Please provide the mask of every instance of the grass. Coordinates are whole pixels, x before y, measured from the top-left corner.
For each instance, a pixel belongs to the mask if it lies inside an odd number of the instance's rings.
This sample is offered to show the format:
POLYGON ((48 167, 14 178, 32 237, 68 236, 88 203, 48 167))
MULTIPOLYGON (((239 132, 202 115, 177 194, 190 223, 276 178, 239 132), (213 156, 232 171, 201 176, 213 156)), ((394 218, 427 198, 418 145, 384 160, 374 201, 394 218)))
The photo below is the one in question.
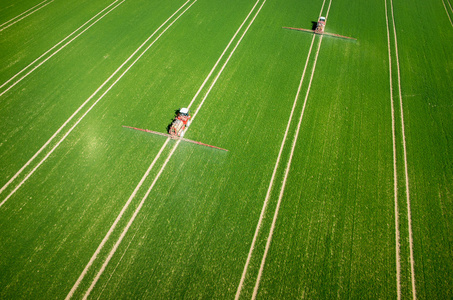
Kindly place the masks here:
MULTIPOLYGON (((228 153, 181 142, 92 293, 92 298, 234 298, 254 233, 306 59, 312 35, 283 29, 282 26, 309 28, 318 15, 322 2, 267 1, 207 98, 186 137, 229 149, 228 153)), ((334 0, 329 14, 328 31, 358 38, 356 42, 324 37, 277 224, 258 293, 259 298, 394 298, 396 294, 395 241, 392 146, 388 60, 384 2, 351 3, 334 0)), ((65 298, 166 139, 120 127, 124 124, 163 132, 177 108, 187 105, 256 1, 197 1, 106 95, 39 169, 0 209, 0 294, 2 298, 65 298)), ((429 31, 417 24, 420 19, 427 24, 446 13, 441 2, 434 4, 417 2, 410 6, 394 3, 401 68, 413 221, 417 291, 420 298, 451 297, 451 178, 451 112, 449 98, 452 56, 448 49, 452 36, 447 19, 429 31)), ((3 185, 146 38, 184 2, 125 2, 0 99, 1 136, 0 147, 0 181, 3 185)), ((0 34, 0 78, 2 82, 110 3, 106 1, 65 3, 57 1, 0 34), (24 46, 28 28, 35 23, 33 39, 24 46)), ((276 204, 291 143, 308 86, 305 80, 267 211, 241 296, 251 296, 276 204)), ((171 150, 167 147, 127 210, 75 294, 75 298, 82 297, 171 150)), ((402 282, 403 298, 411 297, 404 192, 404 179, 399 178, 401 212, 402 282)), ((402 175, 401 132, 398 128, 398 173, 402 175)), ((195 111, 213 81, 212 77, 191 109, 195 111)), ((16 13, 12 8, 0 10, 3 19, 16 13)), ((2 200, 14 187, 17 181, 0 195, 2 200)), ((24 9, 37 3, 19 2, 24 9)), ((313 66, 313 51, 308 71, 313 66)))

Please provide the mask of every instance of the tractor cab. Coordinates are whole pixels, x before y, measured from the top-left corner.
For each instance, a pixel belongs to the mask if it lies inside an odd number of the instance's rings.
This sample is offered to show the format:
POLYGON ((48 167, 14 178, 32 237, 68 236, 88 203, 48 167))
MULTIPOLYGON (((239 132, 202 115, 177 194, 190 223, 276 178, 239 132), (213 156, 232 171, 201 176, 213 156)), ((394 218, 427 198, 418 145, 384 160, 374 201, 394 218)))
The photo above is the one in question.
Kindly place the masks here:
POLYGON ((189 109, 187 108, 181 108, 177 114, 177 119, 180 119, 187 127, 188 125, 189 119, 192 117, 189 114, 189 109))
POLYGON ((189 109, 187 108, 181 108, 178 113, 178 114, 182 116, 189 117, 189 109))

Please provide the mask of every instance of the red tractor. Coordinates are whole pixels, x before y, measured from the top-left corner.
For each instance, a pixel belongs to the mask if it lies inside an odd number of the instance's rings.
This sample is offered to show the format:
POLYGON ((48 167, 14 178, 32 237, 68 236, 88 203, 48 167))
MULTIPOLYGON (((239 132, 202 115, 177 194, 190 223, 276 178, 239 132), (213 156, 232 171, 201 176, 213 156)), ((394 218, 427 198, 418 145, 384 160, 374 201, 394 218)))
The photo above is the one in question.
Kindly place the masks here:
POLYGON ((186 130, 189 126, 191 122, 191 117, 189 114, 189 108, 182 108, 176 111, 176 115, 174 119, 170 125, 168 125, 168 134, 150 130, 146 129, 142 129, 134 127, 126 126, 123 125, 123 127, 142 131, 166 137, 196 144, 213 148, 225 151, 229 150, 215 146, 196 141, 184 138, 183 137, 186 130))
POLYGON ((301 28, 286 27, 282 27, 284 28, 294 30, 303 31, 317 34, 322 35, 326 35, 341 38, 347 39, 356 40, 355 38, 344 36, 337 34, 325 32, 326 20, 326 18, 321 16, 318 20, 316 24, 316 28, 313 30, 301 28))
POLYGON ((185 129, 190 125, 190 121, 191 115, 190 117, 188 108, 181 108, 176 114, 175 118, 169 127, 169 129, 168 133, 173 137, 181 137, 184 135, 185 129))
POLYGON ((321 16, 318 21, 317 24, 315 31, 315 33, 322 34, 324 33, 324 31, 326 23, 326 18, 321 16))

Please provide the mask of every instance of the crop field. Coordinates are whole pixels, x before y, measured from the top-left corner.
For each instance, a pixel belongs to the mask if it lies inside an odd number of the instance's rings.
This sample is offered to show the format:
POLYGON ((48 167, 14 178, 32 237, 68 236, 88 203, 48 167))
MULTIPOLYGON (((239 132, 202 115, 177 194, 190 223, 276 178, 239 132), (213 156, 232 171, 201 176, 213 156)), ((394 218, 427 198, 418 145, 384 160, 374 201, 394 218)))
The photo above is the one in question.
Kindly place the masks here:
POLYGON ((453 299, 453 10, 452 0, 409 1, 283 0, 2 0, 0 6, 0 299, 180 299, 347 299, 453 299), (128 126, 165 133, 177 110, 187 106, 193 118, 183 137, 229 150, 223 151, 124 127, 128 126), (352 40, 282 28, 287 27, 313 29, 320 15, 326 17, 326 32, 356 38, 352 40))

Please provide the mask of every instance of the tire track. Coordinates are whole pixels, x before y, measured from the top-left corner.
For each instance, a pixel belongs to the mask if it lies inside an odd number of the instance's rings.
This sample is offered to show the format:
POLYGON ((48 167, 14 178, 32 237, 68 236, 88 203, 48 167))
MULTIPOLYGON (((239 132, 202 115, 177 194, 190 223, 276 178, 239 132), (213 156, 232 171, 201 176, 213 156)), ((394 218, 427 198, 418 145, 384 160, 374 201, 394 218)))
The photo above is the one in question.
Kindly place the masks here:
POLYGON ((303 72, 296 95, 287 125, 280 149, 277 158, 268 188, 264 203, 261 212, 255 232, 245 265, 243 271, 241 278, 236 294, 235 299, 239 299, 240 294, 242 289, 250 262, 255 246, 256 242, 262 223, 264 216, 269 200, 274 183, 277 170, 279 166, 282 153, 287 139, 288 133, 293 116, 295 108, 297 103, 304 79, 306 70, 308 65, 315 38, 315 35, 313 35, 312 41, 310 46, 305 65, 303 72))
MULTIPOLYGON (((105 270, 121 243, 130 228, 134 222, 136 217, 141 210, 145 202, 179 145, 182 140, 178 139, 162 165, 135 211, 125 227, 122 231, 120 236, 109 253, 84 295, 83 299, 87 299, 105 270)), ((130 201, 135 197, 136 193, 141 187, 142 184, 149 174, 155 163, 160 157, 171 138, 167 138, 166 141, 155 158, 140 182, 124 207, 100 245, 91 258, 89 264, 87 265, 66 299, 70 299, 83 279, 89 268, 95 260, 109 238, 123 214, 129 205, 130 201)), ((216 76, 195 112, 192 118, 191 125, 192 126, 197 114, 202 107, 205 101, 231 58, 244 37, 260 12, 266 1, 264 0, 247 27, 244 31, 216 76)), ((195 100, 208 80, 212 75, 218 64, 231 45, 234 40, 261 0, 257 0, 255 4, 232 38, 203 83, 190 103, 189 106, 193 104, 195 100)))
POLYGON ((11 84, 0 93, 0 97, 2 96, 20 82, 27 77, 38 68, 63 49, 84 33, 99 21, 127 0, 123 0, 118 4, 109 10, 108 9, 112 6, 120 0, 116 0, 109 5, 78 28, 40 56, 16 74, 1 85, 0 89, 2 89, 9 84, 11 84), (67 42, 63 43, 70 38, 93 20, 95 20, 91 24, 84 29, 67 42), (24 75, 13 82, 13 81, 24 72, 28 72, 24 74, 24 75), (107 10, 108 11, 98 18, 98 16, 107 10), (56 48, 62 44, 64 44, 57 49, 56 48), (50 53, 44 60, 43 58, 50 53), (43 59, 42 61, 39 60, 43 59))
POLYGON ((38 11, 54 1, 55 0, 45 0, 40 3, 36 5, 22 13, 13 18, 6 22, 0 25, 0 32, 6 29, 24 19, 34 13, 38 11), (18 18, 21 18, 17 20, 14 20, 18 18), (10 24, 7 24, 11 22, 14 22, 10 24), (26 15, 22 17, 25 13, 26 15))
MULTIPOLYGON (((444 0, 442 0, 442 3, 446 12, 448 18, 452 27, 453 27, 453 23, 451 18, 450 15, 449 11, 448 11, 444 0)), ((448 2, 451 13, 453 13, 453 9, 449 1, 448 2)))
POLYGON ((395 48, 395 55, 397 67, 398 89, 398 93, 400 105, 400 112, 401 124, 403 147, 404 164, 405 174, 406 200, 407 210, 408 225, 409 237, 410 261, 411 269, 411 279, 412 287, 413 299, 416 299, 415 269, 415 265, 413 251, 413 236, 412 232, 411 209, 409 183, 408 167, 407 158, 407 150, 405 130, 404 114, 402 94, 401 87, 401 76, 400 71, 397 38, 396 28, 394 16, 393 2, 394 1, 390 0, 391 6, 392 19, 394 36, 395 48))
MULTIPOLYGON (((176 11, 157 29, 145 40, 123 64, 93 93, 65 122, 53 135, 33 156, 0 190, 0 195, 36 158, 39 154, 49 146, 49 145, 57 136, 69 123, 110 81, 157 33, 167 23, 191 0, 188 0, 176 11)), ((20 188, 47 159, 66 138, 72 131, 95 106, 116 84, 130 69, 158 40, 174 23, 183 14, 181 14, 162 31, 141 53, 121 74, 107 89, 87 110, 66 133, 46 155, 26 176, 0 204, 0 207, 20 188)))
MULTIPOLYGON (((98 255, 113 232, 131 202, 139 190, 160 156, 167 145, 170 139, 167 139, 154 159, 142 178, 139 183, 136 187, 118 216, 117 217, 101 243, 96 250, 74 285, 66 297, 66 299, 70 299, 73 295, 84 278, 86 274, 94 262, 98 255)), ((90 289, 87 293, 89 294, 90 289)))
MULTIPOLYGON (((265 251, 263 255, 258 275, 256 280, 254 289, 252 299, 256 299, 260 282, 264 268, 268 252, 269 251, 278 216, 279 210, 281 204, 285 189, 286 184, 290 169, 295 148, 299 134, 310 90, 319 54, 321 48, 321 44, 323 39, 323 35, 321 35, 319 39, 319 43, 317 49, 310 79, 308 88, 305 96, 304 103, 297 127, 295 135, 293 139, 290 156, 285 169, 285 173, 282 185, 280 191, 278 201, 269 233, 266 244, 265 251)), ((326 15, 326 21, 328 17, 332 1, 330 0, 326 15)))
MULTIPOLYGON (((280 148, 268 188, 261 212, 248 255, 238 287, 235 297, 236 300, 239 299, 247 273, 248 269, 253 253, 255 246, 262 224, 267 207, 270 197, 275 181, 277 170, 280 164, 281 155, 286 144, 287 139, 289 130, 293 117, 296 105, 299 98, 303 82, 304 82, 306 72, 310 59, 312 50, 316 36, 317 35, 313 35, 311 43, 304 68, 298 88, 290 115, 282 142, 280 148)), ((319 51, 320 43, 319 43, 310 81, 310 85, 314 73, 314 69, 319 51)), ((308 89, 305 100, 300 120, 301 121, 304 113, 306 102, 308 95, 309 89, 308 89)), ((318 19, 321 15, 325 4, 325 0, 324 0, 319 14, 318 19)), ((256 298, 256 294, 255 289, 252 298, 256 298)), ((257 279, 258 284, 259 283, 259 279, 257 279)), ((259 278, 262 276, 259 274, 259 278)), ((299 129, 298 127, 297 133, 299 129)), ((330 3, 329 8, 330 10, 330 3)))
POLYGON ((394 104, 393 93, 392 70, 391 45, 388 19, 387 10, 387 0, 385 0, 385 5, 387 33, 388 48, 389 62, 389 79, 391 107, 392 127, 392 135, 393 157, 393 171, 394 193, 394 205, 395 227, 395 241, 396 271, 397 300, 401 300, 401 271, 400 248, 399 218, 398 201, 398 187, 397 164, 396 135, 395 128, 395 119, 394 104))
MULTIPOLYGON (((415 300, 417 297, 416 292, 415 269, 415 264, 413 250, 413 236, 412 232, 411 209, 410 193, 409 184, 408 166, 407 159, 407 149, 405 131, 404 113, 401 86, 401 75, 400 71, 397 38, 396 28, 394 14, 393 2, 394 1, 390 0, 390 7, 393 30, 395 52, 395 56, 397 73, 398 93, 400 114, 401 124, 402 138, 403 150, 403 156, 405 179, 406 204, 407 208, 408 229, 409 239, 410 266, 411 272, 411 278, 412 298, 415 300)), ((388 13, 386 10, 386 14, 388 13)))

